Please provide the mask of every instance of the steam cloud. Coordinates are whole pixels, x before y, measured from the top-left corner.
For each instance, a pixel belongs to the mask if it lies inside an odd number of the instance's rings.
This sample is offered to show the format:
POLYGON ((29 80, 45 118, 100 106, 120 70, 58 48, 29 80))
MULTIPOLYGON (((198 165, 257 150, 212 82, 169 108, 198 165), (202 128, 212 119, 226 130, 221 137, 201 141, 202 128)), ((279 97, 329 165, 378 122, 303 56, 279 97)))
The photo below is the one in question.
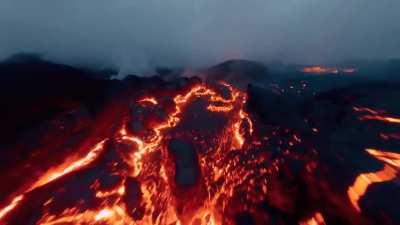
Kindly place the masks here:
POLYGON ((177 66, 198 67, 216 63, 231 58, 243 58, 262 61, 277 60, 300 63, 319 63, 358 58, 383 58, 400 57, 400 1, 396 0, 224 0, 189 1, 185 0, 85 0, 63 0, 59 1, 45 0, 39 2, 24 0, 0 0, 0 60, 19 52, 35 52, 44 54, 47 58, 69 64, 115 66, 123 72, 147 73, 157 66, 177 66))

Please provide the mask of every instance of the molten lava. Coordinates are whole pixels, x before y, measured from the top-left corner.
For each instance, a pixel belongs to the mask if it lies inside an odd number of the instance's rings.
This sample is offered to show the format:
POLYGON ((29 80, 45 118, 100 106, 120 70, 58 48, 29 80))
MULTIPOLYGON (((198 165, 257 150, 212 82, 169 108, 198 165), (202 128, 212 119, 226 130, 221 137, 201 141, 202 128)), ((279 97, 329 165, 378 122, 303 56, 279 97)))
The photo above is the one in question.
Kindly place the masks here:
POLYGON ((371 184, 389 181, 395 179, 398 175, 400 167, 400 154, 396 153, 381 151, 374 149, 365 149, 370 155, 384 163, 384 168, 376 172, 367 173, 363 173, 358 176, 354 182, 352 186, 350 186, 347 193, 350 200, 355 209, 360 212, 361 210, 358 202, 359 202, 360 198, 365 194, 368 188, 371 184))
MULTIPOLYGON (((386 182, 394 180, 399 174, 400 166, 400 154, 398 153, 377 150, 377 149, 368 148, 366 151, 367 153, 376 159, 384 163, 384 167, 380 170, 375 172, 363 173, 357 176, 353 184, 348 189, 347 193, 351 203, 358 212, 361 212, 359 201, 365 194, 369 186, 375 183, 386 182)), ((383 110, 379 110, 373 109, 366 107, 352 107, 355 112, 361 113, 363 114, 357 118, 362 121, 369 121, 369 120, 392 124, 400 123, 400 118, 390 116, 383 110)), ((398 135, 394 134, 386 134, 380 133, 380 137, 385 140, 392 138, 396 139, 398 135)))
POLYGON ((10 203, 0 210, 0 221, 13 209, 20 203, 26 193, 28 193, 35 189, 47 184, 65 175, 75 171, 83 168, 89 164, 96 159, 103 149, 104 144, 106 140, 103 140, 97 144, 91 149, 90 149, 88 153, 82 157, 75 155, 71 157, 66 159, 63 163, 50 169, 39 177, 36 182, 31 185, 20 193, 17 194, 10 203))
POLYGON ((312 217, 307 220, 303 222, 300 222, 299 225, 326 225, 324 218, 320 212, 316 212, 312 217))
POLYGON ((310 66, 302 68, 301 70, 303 73, 318 74, 337 74, 341 73, 350 74, 356 72, 356 69, 354 68, 347 68, 331 67, 316 65, 314 66, 310 66))
MULTIPOLYGON (((243 220, 252 224, 283 224, 320 225, 329 224, 331 218, 339 215, 348 218, 342 221, 355 225, 366 224, 358 221, 363 221, 359 202, 371 184, 393 180, 399 175, 400 154, 368 148, 367 153, 384 164, 383 169, 379 171, 359 174, 347 191, 347 195, 340 195, 330 192, 329 182, 323 177, 317 149, 309 140, 325 133, 324 129, 310 127, 306 136, 299 130, 264 123, 251 109, 246 93, 224 82, 206 83, 196 80, 175 86, 161 85, 155 90, 143 90, 124 93, 121 98, 114 98, 118 111, 105 109, 106 120, 102 126, 95 122, 92 130, 107 130, 106 134, 90 133, 74 148, 59 152, 61 156, 68 155, 61 162, 55 161, 34 171, 33 175, 1 200, 0 211, 0 225, 24 225, 28 224, 45 225, 75 224, 82 225, 135 225, 232 225, 243 220)), ((371 108, 353 107, 360 121, 375 121, 387 124, 397 123, 397 117, 371 108)), ((385 140, 399 140, 398 135, 394 133, 380 132, 380 137, 385 140)), ((29 164, 36 162, 27 160, 29 164)))
MULTIPOLYGON (((262 169, 267 155, 248 151, 250 144, 247 140, 253 133, 253 125, 249 115, 245 112, 246 94, 221 81, 213 87, 200 83, 189 87, 187 91, 171 96, 172 104, 159 96, 146 96, 139 99, 132 105, 133 120, 127 117, 114 137, 101 141, 83 155, 74 155, 40 175, 35 182, 15 194, 0 210, 0 224, 8 224, 8 219, 12 217, 12 212, 24 206, 25 196, 46 187, 60 178, 79 170, 83 171, 104 153, 106 141, 118 146, 125 146, 122 151, 117 149, 117 154, 123 161, 113 160, 107 163, 112 175, 120 180, 111 187, 105 188, 101 179, 95 179, 90 186, 95 204, 89 208, 81 206, 88 199, 81 199, 73 206, 69 206, 58 212, 51 209, 56 205, 56 200, 51 195, 41 205, 41 215, 35 224, 40 225, 71 224, 211 224, 233 223, 223 215, 231 213, 226 207, 244 190, 249 191, 245 199, 249 202, 258 202, 263 198, 259 191, 266 194, 267 174, 272 170, 262 169), (219 125, 215 128, 219 133, 215 136, 206 133, 202 136, 196 136, 196 129, 186 134, 188 139, 196 143, 196 159, 202 179, 189 187, 175 183, 178 171, 173 167, 179 163, 174 161, 167 144, 172 140, 181 138, 180 126, 187 126, 192 121, 184 119, 197 111, 193 109, 204 105, 206 111, 202 114, 215 117, 224 122, 223 126, 219 125), (140 129, 129 128, 129 121, 143 122, 140 129), (137 196, 134 200, 126 201, 135 188, 130 187, 135 184, 137 196), (260 154, 256 159, 253 154, 260 154), (256 186, 262 186, 260 191, 256 186)), ((244 204, 238 209, 257 210, 249 205, 244 204)))
POLYGON ((357 112, 365 113, 367 115, 363 115, 358 118, 361 120, 373 120, 381 122, 389 123, 400 124, 400 117, 396 116, 389 115, 383 110, 377 110, 369 108, 363 107, 353 107, 353 110, 357 112))

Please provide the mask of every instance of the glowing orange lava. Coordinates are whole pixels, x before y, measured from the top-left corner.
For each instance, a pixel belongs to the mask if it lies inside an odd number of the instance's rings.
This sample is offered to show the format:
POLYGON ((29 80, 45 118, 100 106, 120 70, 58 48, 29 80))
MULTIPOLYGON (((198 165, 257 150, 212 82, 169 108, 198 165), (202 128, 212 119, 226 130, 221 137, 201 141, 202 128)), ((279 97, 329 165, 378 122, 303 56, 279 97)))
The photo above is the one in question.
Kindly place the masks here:
POLYGON ((81 158, 78 156, 74 156, 65 160, 62 164, 50 169, 39 178, 32 186, 28 191, 30 191, 38 187, 42 186, 55 180, 63 176, 72 172, 80 169, 88 165, 92 162, 97 158, 104 148, 105 139, 94 146, 85 156, 81 158))
POLYGON ((1 220, 1 219, 7 215, 10 211, 14 209, 23 198, 23 195, 19 195, 13 199, 10 204, 9 204, 0 210, 0 222, 1 220))
POLYGON ((367 115, 363 115, 358 118, 361 120, 373 120, 381 122, 390 123, 400 124, 400 117, 388 115, 382 110, 377 110, 369 108, 363 107, 353 107, 353 110, 357 112, 367 113, 367 115))
POLYGON ((148 97, 146 98, 141 99, 137 102, 143 104, 149 103, 150 104, 157 105, 158 103, 156 99, 152 97, 148 97))
POLYGON ((104 140, 96 144, 84 157, 74 156, 69 158, 59 165, 50 169, 39 177, 36 182, 35 182, 26 189, 20 193, 15 197, 13 199, 10 203, 3 207, 0 211, 0 223, 4 217, 21 202, 25 194, 37 188, 47 184, 65 175, 80 169, 88 165, 97 158, 102 151, 106 140, 104 140))
POLYGON ((316 212, 312 217, 305 221, 299 223, 299 225, 326 225, 324 218, 320 212, 316 212))
MULTIPOLYGON (((128 118, 123 122, 121 127, 109 142, 126 146, 126 150, 117 151, 123 162, 112 161, 108 164, 114 176, 119 179, 115 185, 105 188, 100 179, 96 179, 90 186, 95 204, 90 207, 81 207, 84 200, 80 200, 74 207, 69 206, 56 214, 49 210, 56 200, 51 196, 42 202, 43 212, 36 225, 77 224, 111 224, 115 225, 136 224, 148 225, 153 224, 163 225, 176 224, 204 225, 233 224, 224 217, 227 207, 236 196, 244 191, 248 192, 244 198, 249 202, 259 202, 263 200, 267 191, 267 176, 272 170, 263 168, 267 154, 261 153, 256 157, 246 150, 247 142, 246 138, 253 134, 254 128, 250 117, 244 110, 247 98, 246 94, 226 83, 222 82, 212 86, 202 83, 198 83, 191 86, 184 92, 169 96, 172 101, 172 107, 166 107, 164 99, 157 96, 145 96, 137 100, 134 107, 137 111, 133 119, 145 117, 151 111, 160 111, 163 116, 160 120, 151 121, 139 130, 128 129, 128 118), (205 149, 197 155, 200 174, 208 174, 201 179, 202 184, 183 191, 192 193, 186 197, 184 192, 182 201, 177 195, 177 185, 174 180, 175 168, 166 144, 172 132, 182 121, 188 107, 205 103, 205 113, 218 115, 217 118, 223 118, 225 124, 213 140, 209 140, 194 136, 188 137, 205 149), (137 206, 126 199, 131 189, 127 185, 134 180, 138 185, 137 206)), ((0 211, 0 222, 23 201, 26 194, 75 171, 83 169, 94 161, 103 151, 106 140, 102 140, 83 156, 73 156, 44 173, 31 185, 15 197, 5 206, 0 211)), ((238 209, 251 209, 250 205, 242 204, 238 209)))
POLYGON ((356 72, 356 69, 354 68, 346 68, 330 67, 318 65, 314 65, 316 66, 310 66, 302 68, 301 71, 305 73, 318 74, 331 74, 348 73, 352 73, 356 72))
POLYGON ((358 176, 355 180, 352 186, 350 186, 347 192, 350 201, 357 211, 361 212, 360 208, 359 203, 360 198, 365 194, 368 188, 371 184, 383 182, 390 181, 394 179, 398 176, 398 172, 400 168, 400 154, 391 152, 381 151, 374 149, 365 149, 370 155, 384 163, 384 168, 376 172, 367 173, 363 173, 358 176))

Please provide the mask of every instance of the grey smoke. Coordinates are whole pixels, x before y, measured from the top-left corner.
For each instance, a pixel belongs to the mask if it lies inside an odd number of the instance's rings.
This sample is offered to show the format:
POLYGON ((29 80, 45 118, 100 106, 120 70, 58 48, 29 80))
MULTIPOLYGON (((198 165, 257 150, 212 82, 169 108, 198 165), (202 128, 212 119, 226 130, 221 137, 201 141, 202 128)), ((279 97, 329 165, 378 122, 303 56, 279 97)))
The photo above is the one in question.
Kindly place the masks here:
POLYGON ((146 73, 156 66, 174 66, 197 67, 213 64, 232 58, 242 58, 261 61, 279 60, 298 63, 321 63, 358 58, 375 59, 400 57, 400 0, 204 0, 200 1, 174 0, 45 0, 38 1, 20 0, 0 0, 0 60, 19 52, 36 52, 44 54, 47 58, 68 64, 114 66, 118 67, 123 73, 128 72, 146 73))

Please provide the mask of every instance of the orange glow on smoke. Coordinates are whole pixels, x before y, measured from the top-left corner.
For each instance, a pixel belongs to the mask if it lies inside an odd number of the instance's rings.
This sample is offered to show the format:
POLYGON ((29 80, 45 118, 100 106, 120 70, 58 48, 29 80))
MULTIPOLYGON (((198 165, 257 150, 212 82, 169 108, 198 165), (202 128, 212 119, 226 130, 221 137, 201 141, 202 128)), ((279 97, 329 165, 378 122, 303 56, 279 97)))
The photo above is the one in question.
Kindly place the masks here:
POLYGON ((362 212, 358 203, 360 199, 365 194, 368 188, 371 184, 383 182, 390 181, 394 179, 398 176, 398 171, 400 168, 400 154, 391 152, 380 151, 375 149, 365 149, 369 154, 380 161, 384 162, 384 168, 376 172, 364 173, 360 174, 355 180, 352 186, 350 186, 347 193, 350 201, 357 211, 362 212))

